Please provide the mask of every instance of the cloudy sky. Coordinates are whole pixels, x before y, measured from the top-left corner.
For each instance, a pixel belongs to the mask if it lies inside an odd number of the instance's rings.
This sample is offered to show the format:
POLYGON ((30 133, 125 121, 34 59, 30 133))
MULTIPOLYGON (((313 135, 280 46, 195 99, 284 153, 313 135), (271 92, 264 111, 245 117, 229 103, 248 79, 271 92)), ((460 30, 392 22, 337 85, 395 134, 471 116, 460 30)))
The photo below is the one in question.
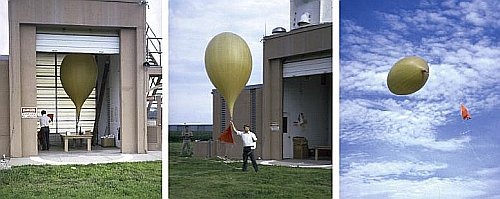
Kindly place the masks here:
POLYGON ((9 41, 8 22, 8 9, 7 4, 8 0, 0 0, 0 55, 8 55, 9 49, 8 50, 9 41))
POLYGON ((211 92, 214 87, 206 74, 204 63, 204 52, 209 41, 217 34, 228 31, 238 34, 246 41, 250 48, 253 61, 253 70, 248 85, 262 84, 262 45, 261 40, 264 34, 269 35, 272 29, 279 26, 289 30, 289 0, 266 0, 244 1, 218 0, 194 0, 190 1, 180 0, 169 0, 169 6, 169 120, 169 124, 190 123, 212 123, 212 96, 211 92))
POLYGON ((340 132, 341 184, 340 191, 342 198, 500 198, 500 122, 500 47, 500 4, 495 0, 394 1, 390 0, 347 0, 340 3, 340 65, 340 132), (430 75, 425 86, 416 93, 405 96, 397 96, 390 93, 385 82, 392 64, 410 54, 419 56, 429 61, 430 75), (472 120, 462 121, 459 111, 461 102, 467 106, 472 115, 472 120))

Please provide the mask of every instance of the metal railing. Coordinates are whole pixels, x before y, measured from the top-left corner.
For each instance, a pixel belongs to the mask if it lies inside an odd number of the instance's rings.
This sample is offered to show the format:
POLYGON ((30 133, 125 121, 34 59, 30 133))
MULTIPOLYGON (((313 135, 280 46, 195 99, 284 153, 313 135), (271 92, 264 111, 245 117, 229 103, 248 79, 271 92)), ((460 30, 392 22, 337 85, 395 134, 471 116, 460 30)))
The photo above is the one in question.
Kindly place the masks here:
POLYGON ((160 67, 162 66, 161 59, 162 50, 161 46, 161 42, 162 38, 157 36, 148 24, 146 22, 146 60, 149 64, 150 67, 160 67))

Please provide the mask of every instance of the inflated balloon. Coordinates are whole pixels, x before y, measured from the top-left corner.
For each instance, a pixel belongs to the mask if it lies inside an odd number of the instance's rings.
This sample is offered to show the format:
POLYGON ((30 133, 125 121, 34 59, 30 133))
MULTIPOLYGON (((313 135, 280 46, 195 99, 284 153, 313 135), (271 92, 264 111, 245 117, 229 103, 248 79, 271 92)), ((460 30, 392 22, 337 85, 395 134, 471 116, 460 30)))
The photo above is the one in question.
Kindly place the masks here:
POLYGON ((62 62, 60 69, 60 76, 61 82, 65 91, 75 105, 76 107, 76 120, 78 124, 80 116, 81 109, 84 103, 94 88, 96 83, 97 76, 98 70, 95 60, 93 56, 89 54, 70 54, 65 56, 62 62))
POLYGON ((243 39, 234 33, 225 32, 217 35, 209 42, 205 52, 205 67, 208 75, 211 81, 224 98, 230 113, 232 119, 234 104, 238 96, 249 80, 252 68, 252 59, 249 47, 243 39))
POLYGON ((416 56, 409 56, 411 57, 406 57, 400 60, 394 64, 389 73, 387 79, 387 83, 389 90, 393 93, 397 95, 407 95, 415 92, 422 88, 425 84, 428 78, 429 74, 429 67, 426 60, 416 56))

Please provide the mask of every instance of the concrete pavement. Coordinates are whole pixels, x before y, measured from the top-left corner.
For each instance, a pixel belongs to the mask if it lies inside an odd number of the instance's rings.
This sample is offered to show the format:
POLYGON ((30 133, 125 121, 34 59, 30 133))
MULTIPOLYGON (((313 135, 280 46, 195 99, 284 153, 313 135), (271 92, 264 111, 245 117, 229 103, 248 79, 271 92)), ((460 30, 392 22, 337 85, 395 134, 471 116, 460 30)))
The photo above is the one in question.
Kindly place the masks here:
POLYGON ((146 154, 122 154, 118 148, 103 148, 96 146, 89 152, 84 149, 72 149, 71 147, 69 152, 65 152, 60 148, 53 147, 48 151, 39 151, 39 155, 37 156, 18 158, 11 158, 9 162, 9 166, 34 165, 60 165, 77 164, 81 165, 90 164, 113 163, 118 162, 130 162, 151 161, 162 160, 162 151, 150 151, 146 154))

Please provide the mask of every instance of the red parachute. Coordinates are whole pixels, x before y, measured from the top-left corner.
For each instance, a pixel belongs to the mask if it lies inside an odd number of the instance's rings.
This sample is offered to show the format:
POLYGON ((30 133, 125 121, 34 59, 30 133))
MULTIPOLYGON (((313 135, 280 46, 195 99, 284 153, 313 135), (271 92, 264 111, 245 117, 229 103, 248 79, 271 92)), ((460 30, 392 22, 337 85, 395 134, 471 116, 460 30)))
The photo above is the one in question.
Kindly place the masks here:
POLYGON ((471 119, 471 116, 469 112, 466 107, 462 104, 461 105, 461 115, 463 120, 467 120, 471 119))
POLYGON ((220 134, 218 139, 223 142, 234 144, 234 140, 232 134, 232 128, 231 124, 220 134))

